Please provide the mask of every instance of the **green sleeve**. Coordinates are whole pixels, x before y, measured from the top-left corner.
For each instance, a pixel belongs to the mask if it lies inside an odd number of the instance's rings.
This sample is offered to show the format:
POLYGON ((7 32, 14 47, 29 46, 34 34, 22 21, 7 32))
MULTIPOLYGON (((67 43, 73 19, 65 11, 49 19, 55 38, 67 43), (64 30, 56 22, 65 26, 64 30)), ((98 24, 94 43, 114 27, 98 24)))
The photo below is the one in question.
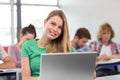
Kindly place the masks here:
POLYGON ((76 50, 72 45, 71 48, 71 52, 76 52, 76 50))

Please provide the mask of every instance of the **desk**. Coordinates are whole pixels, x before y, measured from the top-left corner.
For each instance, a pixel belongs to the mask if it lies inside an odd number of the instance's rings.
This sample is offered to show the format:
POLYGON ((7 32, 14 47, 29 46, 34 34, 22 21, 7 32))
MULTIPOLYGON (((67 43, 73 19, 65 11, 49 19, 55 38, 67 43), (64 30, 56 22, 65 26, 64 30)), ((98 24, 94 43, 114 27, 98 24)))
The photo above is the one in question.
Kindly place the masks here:
MULTIPOLYGON (((12 78, 14 78, 16 80, 22 80, 21 71, 21 69, 17 68, 13 68, 15 69, 0 69, 0 78, 2 78, 2 80, 6 80, 11 77, 12 78)), ((9 79, 12 80, 14 79, 9 79)))
POLYGON ((98 61, 97 64, 97 68, 105 66, 107 67, 108 66, 116 66, 120 65, 120 59, 112 59, 108 61, 98 61))
POLYGON ((93 80, 120 80, 120 75, 113 75, 111 76, 99 77, 98 77, 95 79, 93 80))
POLYGON ((40 77, 27 77, 23 79, 21 80, 40 80, 40 77))

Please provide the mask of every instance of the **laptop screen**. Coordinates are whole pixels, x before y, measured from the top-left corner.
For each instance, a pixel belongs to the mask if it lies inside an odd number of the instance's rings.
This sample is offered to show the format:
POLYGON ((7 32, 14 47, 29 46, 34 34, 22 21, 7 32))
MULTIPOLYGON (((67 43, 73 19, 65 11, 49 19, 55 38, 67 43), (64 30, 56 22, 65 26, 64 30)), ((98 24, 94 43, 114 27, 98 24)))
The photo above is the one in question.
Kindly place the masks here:
POLYGON ((95 67, 96 56, 96 52, 78 52, 76 53, 53 53, 43 54, 41 57, 41 68, 40 66, 41 71, 40 72, 41 76, 41 80, 93 80, 93 74, 95 67))

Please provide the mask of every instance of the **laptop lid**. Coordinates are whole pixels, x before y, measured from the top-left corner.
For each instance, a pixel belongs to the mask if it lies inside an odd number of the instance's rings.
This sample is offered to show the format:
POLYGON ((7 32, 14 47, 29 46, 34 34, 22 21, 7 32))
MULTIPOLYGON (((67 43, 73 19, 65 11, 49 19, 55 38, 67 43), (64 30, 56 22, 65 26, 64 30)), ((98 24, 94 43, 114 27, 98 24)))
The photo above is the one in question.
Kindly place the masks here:
POLYGON ((40 71, 41 69, 40 74, 41 80, 93 80, 93 75, 95 67, 96 56, 96 52, 78 52, 74 53, 54 53, 42 54, 41 57, 41 64, 40 71))

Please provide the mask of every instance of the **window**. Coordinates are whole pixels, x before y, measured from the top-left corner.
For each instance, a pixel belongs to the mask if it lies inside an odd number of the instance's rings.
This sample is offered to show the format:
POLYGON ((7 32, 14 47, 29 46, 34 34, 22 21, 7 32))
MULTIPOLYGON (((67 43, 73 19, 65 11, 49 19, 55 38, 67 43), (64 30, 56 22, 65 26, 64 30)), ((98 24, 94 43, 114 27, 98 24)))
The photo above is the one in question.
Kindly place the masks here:
POLYGON ((2 1, 2 3, 6 3, 7 1, 7 3, 11 1, 9 0, 0 0, 0 4, 2 1))
POLYGON ((30 4, 41 4, 46 5, 44 4, 49 5, 57 5, 57 0, 21 0, 21 3, 30 4))
POLYGON ((22 27, 24 27, 30 24, 33 24, 36 28, 37 33, 37 37, 40 37, 43 31, 43 24, 44 20, 47 16, 50 11, 54 9, 57 9, 57 7, 53 7, 45 6, 47 7, 43 6, 38 6, 40 7, 36 6, 22 6, 22 27))
POLYGON ((0 44, 5 45, 9 45, 11 41, 11 36, 10 32, 11 26, 11 17, 10 6, 8 5, 0 5, 0 11, 1 9, 0 16, 0 22, 1 20, 0 25, 0 38, 1 36, 0 40, 0 44))
MULTIPOLYGON (((43 21, 46 17, 47 15, 51 10, 58 9, 57 2, 57 0, 21 0, 21 26, 22 24, 21 28, 22 27, 28 26, 31 22, 31 24, 35 25, 36 29, 38 33, 38 37, 42 34, 43 28, 43 21)), ((17 31, 21 31, 19 30, 17 30, 17 5, 15 4, 17 0, 0 0, 0 11, 1 9, 0 16, 0 33, 1 31, 0 36, 1 36, 0 43, 1 45, 6 46, 13 44, 17 42, 17 31)))

